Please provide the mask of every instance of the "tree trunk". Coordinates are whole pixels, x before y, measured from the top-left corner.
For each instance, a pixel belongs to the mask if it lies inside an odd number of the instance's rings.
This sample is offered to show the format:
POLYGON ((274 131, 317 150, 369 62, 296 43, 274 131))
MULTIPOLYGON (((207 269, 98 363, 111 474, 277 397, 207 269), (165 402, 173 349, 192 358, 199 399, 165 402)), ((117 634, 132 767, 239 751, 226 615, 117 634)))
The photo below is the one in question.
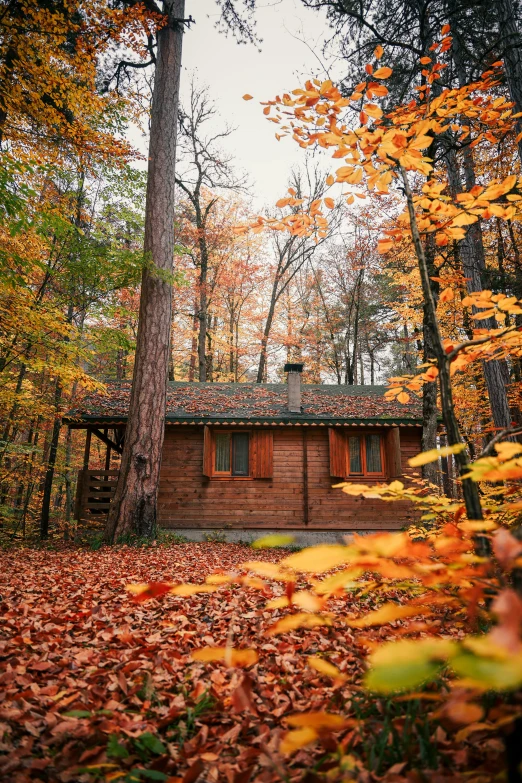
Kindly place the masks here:
MULTIPOLYGON (((424 384, 423 391, 423 422, 421 446, 423 452, 436 448, 437 444, 438 413, 437 404, 437 381, 424 384)), ((425 299, 423 306, 423 361, 435 360, 437 357, 432 326, 430 303, 425 299)), ((438 283, 430 279, 437 274, 434 258, 435 254, 435 247, 432 234, 426 241, 425 250, 425 259, 429 275, 429 282, 431 294, 435 307, 438 299, 438 283)), ((437 484, 438 465, 435 461, 423 466, 421 470, 423 478, 433 484, 437 484)))
POLYGON ((56 460, 61 422, 58 414, 62 393, 62 387, 58 379, 55 388, 54 403, 55 417, 51 435, 47 468, 44 481, 43 490, 42 506, 40 522, 40 538, 45 540, 48 536, 49 530, 50 504, 56 460))
MULTIPOLYGON (((496 0, 499 28, 501 39, 501 54, 503 58, 507 82, 511 98, 515 105, 515 113, 522 113, 522 36, 518 26, 516 13, 513 0, 496 0)), ((522 134, 522 116, 516 120, 517 134, 522 134)), ((522 163, 522 137, 518 142, 519 157, 522 163)))
POLYGON ((199 310, 198 314, 199 324, 198 349, 198 363, 199 381, 204 383, 207 379, 207 358, 206 354, 207 344, 208 315, 207 300, 208 257, 205 242, 200 251, 201 260, 200 273, 199 310))
MULTIPOLYGON (((458 250, 468 293, 482 291, 484 286, 482 277, 486 274, 486 266, 482 234, 480 223, 470 225, 465 238, 458 245, 458 250)), ((496 360, 483 362, 483 370, 486 383, 492 416, 495 427, 500 430, 509 428, 511 423, 511 416, 506 389, 506 385, 509 381, 508 370, 505 362, 496 360)), ((455 153, 452 149, 446 156, 446 164, 448 180, 453 197, 457 196, 463 189, 459 174, 458 161, 455 153)), ((464 160, 464 173, 468 190, 474 186, 475 180, 473 161, 470 150, 464 160)), ((496 323, 491 320, 479 320, 474 323, 475 328, 491 329, 496 327, 496 323)))
POLYGON ((127 534, 152 538, 156 535, 157 517, 157 499, 164 433, 172 306, 172 274, 174 254, 174 203, 176 138, 185 0, 166 0, 164 6, 170 22, 158 32, 157 61, 152 101, 144 247, 146 262, 142 276, 140 307, 134 373, 125 439, 117 488, 107 523, 106 540, 113 543, 127 534))
POLYGON ((277 300, 277 290, 279 279, 277 275, 273 285, 269 310, 265 324, 262 340, 256 382, 258 383, 262 383, 266 375, 267 351, 267 345, 275 313, 275 308, 277 300))
MULTIPOLYGON (((450 375, 450 360, 444 349, 437 316, 435 302, 431 288, 429 267, 426 258, 417 223, 413 198, 406 171, 401 167, 400 171, 407 200, 413 242, 418 262, 424 299, 426 326, 431 338, 438 365, 442 407, 442 414, 446 430, 449 445, 461 445, 463 441, 455 413, 450 375)), ((462 487, 468 520, 483 520, 483 514, 477 485, 469 479, 462 478, 462 487)), ((467 472, 469 460, 466 450, 462 450, 454 456, 461 476, 467 472)), ((488 541, 483 537, 477 537, 477 550, 480 555, 486 554, 488 550, 488 541)))

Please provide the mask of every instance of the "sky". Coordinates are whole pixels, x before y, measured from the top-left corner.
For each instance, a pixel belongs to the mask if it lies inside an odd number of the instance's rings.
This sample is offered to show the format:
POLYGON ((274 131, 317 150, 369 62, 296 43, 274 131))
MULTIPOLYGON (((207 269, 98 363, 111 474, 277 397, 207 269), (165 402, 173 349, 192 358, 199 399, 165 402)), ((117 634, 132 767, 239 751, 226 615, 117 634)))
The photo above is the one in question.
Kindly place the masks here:
POLYGON ((238 45, 233 37, 219 32, 214 26, 220 14, 215 0, 187 0, 186 15, 191 14, 196 22, 185 35, 183 45, 181 95, 182 101, 192 74, 196 74, 199 83, 208 85, 210 95, 218 107, 223 123, 237 128, 225 145, 225 151, 233 153, 237 169, 246 173, 252 185, 252 196, 256 208, 271 205, 286 193, 288 176, 292 167, 304 162, 305 152, 289 138, 277 141, 275 137, 277 126, 265 119, 259 102, 302 85, 305 76, 327 77, 321 63, 323 42, 329 33, 324 14, 305 8, 300 0, 260 0, 256 15, 258 36, 263 40, 262 45, 238 45), (243 101, 243 94, 251 94, 255 100, 243 101))

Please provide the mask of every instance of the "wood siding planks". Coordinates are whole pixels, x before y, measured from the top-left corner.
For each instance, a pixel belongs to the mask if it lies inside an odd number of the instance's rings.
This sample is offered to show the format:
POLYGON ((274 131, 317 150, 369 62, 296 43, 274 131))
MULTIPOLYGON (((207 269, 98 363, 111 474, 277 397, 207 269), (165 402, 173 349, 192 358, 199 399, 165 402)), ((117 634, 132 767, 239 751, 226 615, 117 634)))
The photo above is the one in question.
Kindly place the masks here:
MULTIPOLYGON (((227 529, 272 528, 333 530, 398 529, 415 519, 413 508, 404 502, 391 504, 377 500, 352 497, 332 488, 334 481, 330 474, 330 454, 328 428, 307 429, 307 436, 308 522, 306 526, 303 445, 303 433, 299 428, 279 427, 259 431, 260 435, 273 438, 273 473, 269 479, 208 479, 203 474, 203 426, 170 426, 166 429, 159 495, 159 523, 166 528, 222 528, 227 529)), ((403 474, 412 474, 406 460, 420 451, 421 428, 400 427, 401 462, 403 474)), ((365 477, 364 484, 376 481, 365 477)))

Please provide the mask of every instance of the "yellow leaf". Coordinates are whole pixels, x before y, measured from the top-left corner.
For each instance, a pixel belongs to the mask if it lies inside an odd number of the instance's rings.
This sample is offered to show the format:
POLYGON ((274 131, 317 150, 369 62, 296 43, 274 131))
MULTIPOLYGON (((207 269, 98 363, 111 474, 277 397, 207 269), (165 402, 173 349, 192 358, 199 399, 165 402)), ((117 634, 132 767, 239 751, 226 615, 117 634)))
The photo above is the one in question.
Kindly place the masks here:
POLYGON ((345 717, 339 715, 321 711, 304 713, 289 715, 287 721, 291 726, 312 728, 318 730, 338 730, 344 727, 346 723, 345 717))
POLYGON ((426 452, 423 452, 408 460, 408 464, 412 467, 419 467, 435 461, 439 459, 439 457, 443 457, 459 453, 465 450, 467 444, 462 443, 451 446, 446 446, 430 450, 426 452))
POLYGON ((295 539, 293 535, 277 534, 271 534, 256 540, 250 545, 255 549, 279 547, 285 546, 293 543, 295 539))
POLYGON ((330 576, 315 584, 315 589, 318 594, 325 595, 332 593, 344 588, 348 584, 349 584, 363 573, 363 568, 356 568, 338 572, 330 576))
POLYGON ((205 579, 207 584, 220 585, 227 584, 233 581, 233 577, 229 575, 223 574, 212 574, 205 579))
POLYGON ((333 185, 335 181, 335 180, 334 176, 330 174, 330 175, 327 176, 326 180, 326 184, 329 186, 333 185))
POLYGON ((346 679, 346 676, 335 666, 319 656, 308 656, 308 665, 319 673, 334 679, 346 679))
POLYGON ((278 564, 259 561, 250 561, 242 564, 242 568, 256 573, 263 577, 275 579, 277 581, 282 581, 286 582, 295 580, 295 576, 285 572, 280 568, 278 564))
POLYGON ((364 628, 373 626, 386 624, 404 618, 424 614, 431 614, 429 607, 409 606, 400 605, 390 602, 385 604, 381 607, 356 620, 351 620, 346 623, 350 626, 357 628, 364 628))
POLYGON ((293 753, 310 744, 318 738, 318 733, 313 729, 309 727, 306 727, 294 730, 287 733, 283 738, 280 745, 280 749, 281 753, 288 755, 293 753))
POLYGON ((405 404, 409 402, 410 398, 410 396, 405 392, 401 392, 397 395, 397 399, 399 403, 405 404))
POLYGON ((330 570, 349 561, 350 557, 350 551, 347 547, 338 545, 326 545, 326 544, 307 548, 297 553, 291 555, 283 559, 279 564, 286 568, 290 568, 297 571, 316 573, 322 573, 330 570))
POLYGON ((290 605, 290 601, 286 596, 282 595, 274 598, 268 601, 265 605, 265 609, 274 609, 285 608, 290 605))
POLYGON ((193 651, 191 656, 193 660, 202 662, 223 661, 230 667, 239 666, 250 666, 258 662, 258 655, 256 651, 251 649, 236 649, 229 647, 205 647, 197 650, 193 651))
POLYGON ((170 593, 182 597, 188 597, 200 593, 208 593, 213 592, 219 589, 219 585, 203 584, 204 585, 184 584, 171 588, 170 593))
POLYGON ((323 616, 306 613, 298 613, 296 614, 288 615, 277 622, 267 630, 267 634, 270 636, 276 635, 301 628, 312 628, 331 624, 331 620, 323 616))
POLYGON ((502 460, 507 460, 512 458, 516 455, 522 453, 522 444, 507 441, 495 444, 494 448, 497 452, 502 460))
POLYGON ((304 591, 299 591, 293 594, 291 603, 306 611, 317 612, 323 608, 324 600, 319 598, 308 591, 302 590, 304 591))
POLYGON ((383 67, 373 72, 373 77, 380 79, 385 79, 389 78, 392 74, 392 69, 388 67, 383 67))
POLYGON ((459 215, 452 219, 451 226, 454 227, 460 227, 472 224, 478 221, 478 216, 467 213, 463 213, 459 215))

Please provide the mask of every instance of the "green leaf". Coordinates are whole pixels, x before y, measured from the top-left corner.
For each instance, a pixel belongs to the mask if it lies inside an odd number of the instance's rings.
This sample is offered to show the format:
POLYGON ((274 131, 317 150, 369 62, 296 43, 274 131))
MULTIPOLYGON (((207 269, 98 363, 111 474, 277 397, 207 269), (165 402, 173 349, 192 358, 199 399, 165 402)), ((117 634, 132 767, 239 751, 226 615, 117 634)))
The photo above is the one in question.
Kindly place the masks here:
POLYGON ((365 677, 364 681, 365 685, 369 690, 381 693, 390 693, 407 690, 411 690, 436 677, 442 667, 441 664, 426 661, 422 661, 412 664, 398 664, 394 666, 378 667, 369 671, 365 677))
POLYGON ((83 718, 87 718, 91 717, 91 713, 90 711, 82 710, 71 710, 71 711, 64 713, 63 712, 63 717, 83 718))
POLYGON ((169 776, 164 773, 159 771, 140 768, 133 768, 127 775, 125 779, 130 783, 137 783, 143 779, 162 781, 166 781, 169 776))
POLYGON ((370 669, 365 678, 365 684, 368 689, 383 693, 391 693, 415 688, 434 678, 448 662, 458 651, 457 645, 449 640, 428 638, 419 640, 404 640, 397 642, 391 642, 378 647, 369 658, 370 669))
POLYGON ((252 548, 257 549, 285 546, 293 543, 295 539, 294 536, 282 534, 270 534, 254 541, 252 544, 252 548))
POLYGON ((522 656, 511 656, 504 658, 480 656, 464 651, 455 657, 451 662, 452 669, 467 681, 471 681, 479 686, 484 686, 490 689, 499 691, 516 689, 522 685, 522 656))
POLYGON ((139 736, 136 741, 138 745, 152 753, 159 755, 166 753, 167 749, 165 745, 155 736, 151 732, 146 732, 139 736))
POLYGON ((108 756, 112 758, 124 759, 129 757, 129 753, 125 746, 119 743, 117 734, 111 734, 107 743, 107 747, 106 751, 108 756))

